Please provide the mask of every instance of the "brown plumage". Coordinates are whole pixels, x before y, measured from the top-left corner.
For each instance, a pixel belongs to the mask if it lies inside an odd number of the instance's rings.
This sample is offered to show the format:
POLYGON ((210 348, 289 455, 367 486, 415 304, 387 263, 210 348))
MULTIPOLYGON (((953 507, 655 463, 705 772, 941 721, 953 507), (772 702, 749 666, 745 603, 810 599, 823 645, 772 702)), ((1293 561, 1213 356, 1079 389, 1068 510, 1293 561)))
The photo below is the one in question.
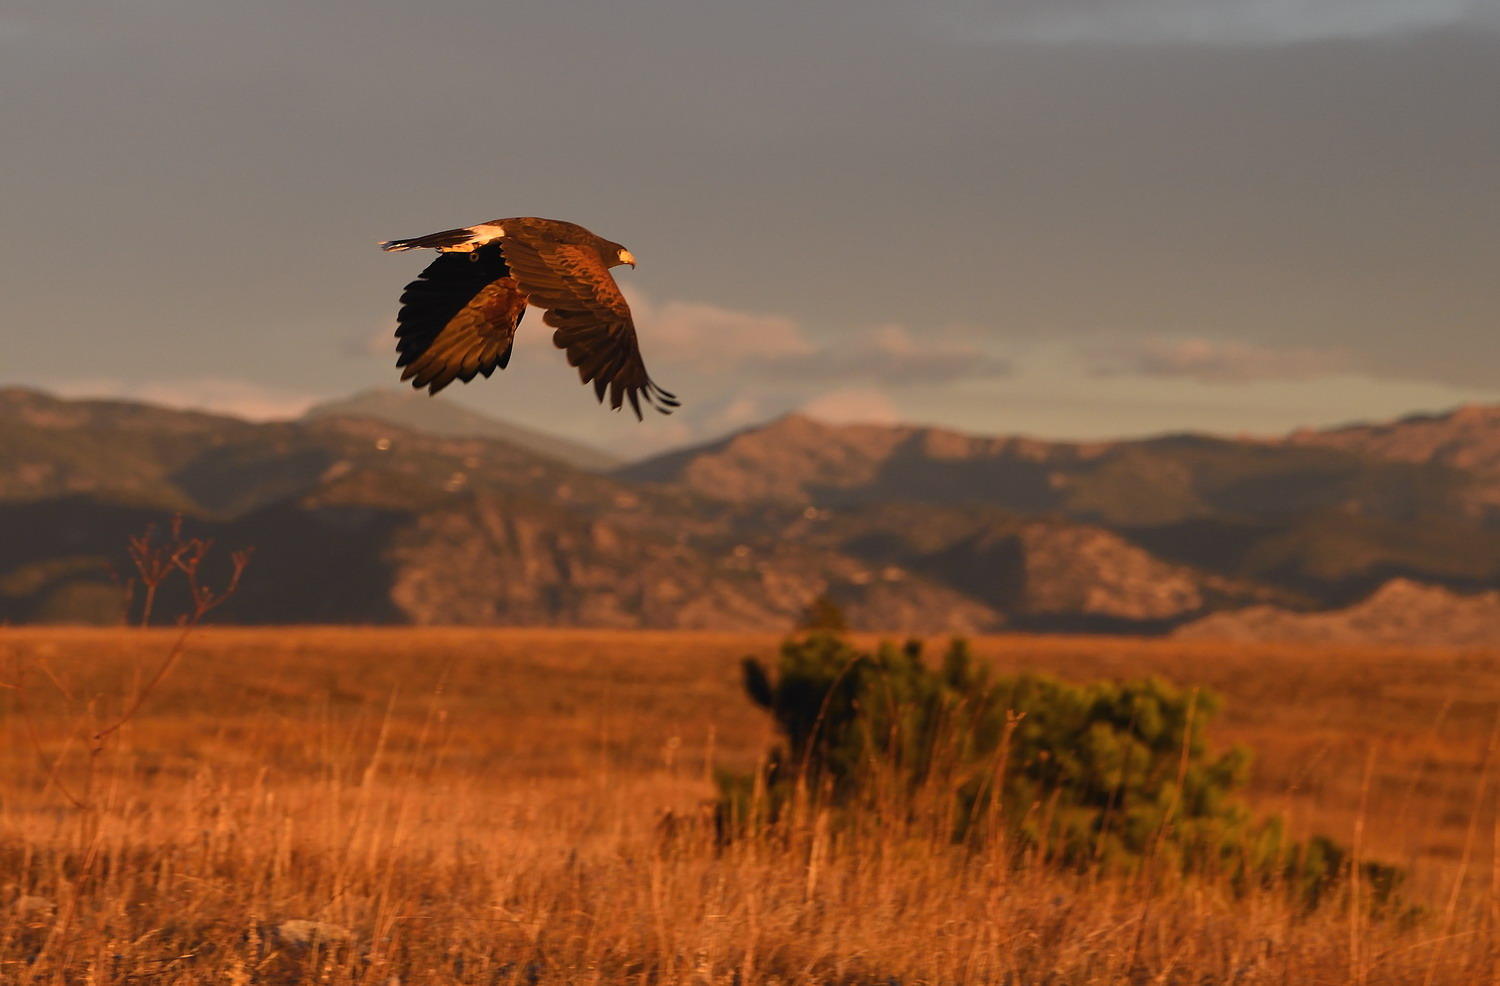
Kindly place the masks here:
POLYGON ((628 250, 573 223, 529 217, 504 219, 381 244, 388 252, 430 248, 441 253, 402 294, 396 337, 401 378, 434 394, 456 379, 466 383, 508 365, 515 332, 528 304, 546 310, 542 321, 555 329, 553 339, 586 384, 592 383, 601 403, 608 391, 611 408, 618 410, 627 400, 639 420, 642 400, 664 414, 680 405, 675 396, 656 385, 646 372, 629 307, 609 269, 635 260, 628 250))

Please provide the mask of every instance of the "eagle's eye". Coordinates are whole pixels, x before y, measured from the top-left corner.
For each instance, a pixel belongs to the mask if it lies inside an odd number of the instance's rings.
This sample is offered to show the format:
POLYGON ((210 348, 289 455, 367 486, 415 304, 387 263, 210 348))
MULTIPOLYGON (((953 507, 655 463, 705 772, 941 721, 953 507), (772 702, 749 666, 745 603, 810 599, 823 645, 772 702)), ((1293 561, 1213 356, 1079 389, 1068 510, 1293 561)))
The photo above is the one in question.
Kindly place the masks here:
POLYGON ((628 264, 633 267, 636 265, 636 261, 632 253, 628 249, 621 248, 618 252, 618 259, 620 263, 628 264))

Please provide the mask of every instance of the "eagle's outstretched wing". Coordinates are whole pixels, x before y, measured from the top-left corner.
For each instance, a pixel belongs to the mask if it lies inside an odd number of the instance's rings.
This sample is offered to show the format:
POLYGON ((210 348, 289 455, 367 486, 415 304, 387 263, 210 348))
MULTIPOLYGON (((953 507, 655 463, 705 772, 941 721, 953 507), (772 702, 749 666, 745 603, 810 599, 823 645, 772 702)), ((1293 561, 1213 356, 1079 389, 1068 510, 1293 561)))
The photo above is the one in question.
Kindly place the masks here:
POLYGON ((680 405, 675 396, 653 383, 645 368, 628 304, 597 251, 587 246, 526 237, 514 230, 500 242, 511 273, 530 304, 547 310, 543 321, 555 328, 554 343, 565 351, 569 364, 577 368, 583 383, 592 383, 601 403, 608 389, 611 407, 618 410, 626 399, 639 420, 641 416, 641 399, 665 415, 680 405))
POLYGON ((456 379, 468 383, 479 373, 487 377, 509 363, 515 332, 527 304, 498 246, 490 243, 470 252, 442 252, 403 293, 396 332, 398 357, 397 366, 403 368, 402 378, 434 394, 456 379))

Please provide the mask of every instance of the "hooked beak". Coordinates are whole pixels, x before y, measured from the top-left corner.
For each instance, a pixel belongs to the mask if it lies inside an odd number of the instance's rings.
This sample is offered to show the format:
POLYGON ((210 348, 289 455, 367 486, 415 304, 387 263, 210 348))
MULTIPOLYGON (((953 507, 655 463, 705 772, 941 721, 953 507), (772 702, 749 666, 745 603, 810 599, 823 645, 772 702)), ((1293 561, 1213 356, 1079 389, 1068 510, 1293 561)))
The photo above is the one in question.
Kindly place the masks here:
POLYGON ((636 259, 630 251, 622 249, 619 254, 621 261, 634 269, 636 266, 636 259))

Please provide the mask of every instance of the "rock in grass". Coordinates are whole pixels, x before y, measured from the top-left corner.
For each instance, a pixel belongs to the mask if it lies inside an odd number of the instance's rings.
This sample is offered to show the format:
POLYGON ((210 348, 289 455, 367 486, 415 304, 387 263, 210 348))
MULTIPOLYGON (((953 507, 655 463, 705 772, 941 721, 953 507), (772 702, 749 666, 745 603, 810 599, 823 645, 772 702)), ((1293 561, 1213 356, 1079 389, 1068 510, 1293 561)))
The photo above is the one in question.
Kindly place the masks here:
POLYGON ((56 910, 56 904, 49 898, 32 895, 22 895, 14 902, 14 910, 16 914, 22 921, 31 922, 41 921, 51 918, 56 910))
POLYGON ((290 919, 281 922, 273 927, 278 940, 287 945, 302 947, 309 947, 316 944, 328 944, 353 942, 355 935, 351 930, 337 924, 303 919, 290 919))

